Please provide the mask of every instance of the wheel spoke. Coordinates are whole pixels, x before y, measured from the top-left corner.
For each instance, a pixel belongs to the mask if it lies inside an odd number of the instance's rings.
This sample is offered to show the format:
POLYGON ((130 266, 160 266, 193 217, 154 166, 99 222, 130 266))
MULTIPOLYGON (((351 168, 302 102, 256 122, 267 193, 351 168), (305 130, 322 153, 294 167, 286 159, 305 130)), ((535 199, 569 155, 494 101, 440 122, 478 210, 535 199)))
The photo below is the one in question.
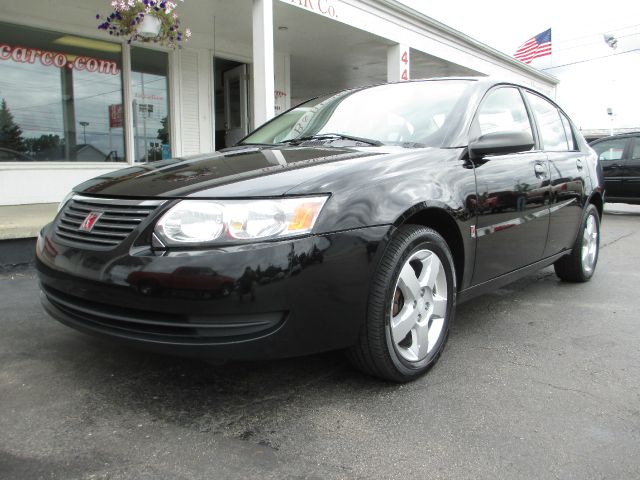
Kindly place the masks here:
POLYGON ((416 325, 416 335, 415 339, 417 355, 418 359, 424 358, 430 350, 429 345, 429 332, 428 321, 423 322, 416 325))
POLYGON ((444 318, 433 318, 430 328, 428 330, 428 346, 427 353, 430 352, 434 348, 442 333, 443 328, 444 324, 444 318))
POLYGON ((411 331, 411 344, 409 347, 405 348, 402 347, 405 353, 405 358, 411 361, 418 361, 420 358, 420 351, 418 341, 418 333, 415 329, 411 331))
POLYGON ((447 305, 447 301, 446 297, 443 297, 439 295, 435 295, 433 298, 433 309, 432 316, 436 318, 444 318, 446 313, 447 305))
POLYGON ((441 264, 439 258, 433 253, 422 260, 423 267, 418 280, 421 286, 426 287, 433 289, 440 271, 441 264))
POLYGON ((396 344, 402 341, 412 329, 416 323, 418 314, 412 304, 405 304, 405 305, 401 311, 396 316, 391 319, 391 327, 393 339, 396 344))
POLYGON ((399 277, 398 286, 402 291, 405 298, 405 302, 414 301, 421 297, 421 288, 414 270, 408 261, 402 269, 399 277))

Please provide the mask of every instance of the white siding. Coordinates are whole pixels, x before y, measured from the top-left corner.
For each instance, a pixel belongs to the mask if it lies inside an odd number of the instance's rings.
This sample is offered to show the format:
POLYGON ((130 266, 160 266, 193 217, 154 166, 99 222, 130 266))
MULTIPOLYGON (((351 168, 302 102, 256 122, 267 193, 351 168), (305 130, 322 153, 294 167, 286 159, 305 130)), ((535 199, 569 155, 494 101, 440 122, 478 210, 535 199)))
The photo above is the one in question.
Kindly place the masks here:
POLYGON ((183 50, 180 55, 181 108, 181 124, 180 128, 182 144, 182 149, 181 154, 184 155, 199 153, 200 149, 199 100, 198 61, 198 53, 193 51, 183 50))

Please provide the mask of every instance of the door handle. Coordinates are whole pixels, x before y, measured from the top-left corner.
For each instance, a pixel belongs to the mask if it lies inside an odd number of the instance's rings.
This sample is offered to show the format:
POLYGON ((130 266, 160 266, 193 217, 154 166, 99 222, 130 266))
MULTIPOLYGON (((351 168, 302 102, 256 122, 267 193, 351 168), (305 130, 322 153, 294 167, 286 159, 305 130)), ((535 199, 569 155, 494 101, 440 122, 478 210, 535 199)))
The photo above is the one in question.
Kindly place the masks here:
POLYGON ((546 167, 541 163, 536 163, 534 166, 535 175, 538 177, 542 177, 546 176, 547 172, 546 167))
POLYGON ((581 159, 577 159, 576 161, 576 165, 578 170, 582 170, 583 168, 582 161, 581 159))

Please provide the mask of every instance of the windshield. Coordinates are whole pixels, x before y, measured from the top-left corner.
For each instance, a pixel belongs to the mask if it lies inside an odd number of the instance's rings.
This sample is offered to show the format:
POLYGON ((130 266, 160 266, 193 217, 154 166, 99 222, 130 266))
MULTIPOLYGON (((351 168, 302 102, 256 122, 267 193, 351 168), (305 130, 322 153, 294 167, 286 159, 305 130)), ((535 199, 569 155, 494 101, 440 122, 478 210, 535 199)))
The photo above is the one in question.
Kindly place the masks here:
POLYGON ((327 141, 344 140, 359 141, 371 145, 394 145, 439 146, 443 138, 447 120, 456 105, 472 82, 463 80, 396 83, 357 90, 345 91, 313 99, 277 117, 254 132, 243 140, 240 144, 275 144, 308 140, 314 137, 327 141))

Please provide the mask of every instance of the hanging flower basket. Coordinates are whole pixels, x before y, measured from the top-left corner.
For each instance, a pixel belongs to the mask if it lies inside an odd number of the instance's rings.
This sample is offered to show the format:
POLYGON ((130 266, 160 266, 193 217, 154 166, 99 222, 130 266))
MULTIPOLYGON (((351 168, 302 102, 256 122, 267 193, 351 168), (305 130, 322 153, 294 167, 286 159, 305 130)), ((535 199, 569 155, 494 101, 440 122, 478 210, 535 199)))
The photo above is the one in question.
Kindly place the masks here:
POLYGON ((146 14, 143 19, 138 25, 137 31, 138 35, 142 36, 146 38, 155 38, 159 35, 161 30, 162 24, 159 18, 154 16, 150 14, 146 14))
POLYGON ((113 10, 108 16, 96 15, 96 19, 101 20, 97 29, 104 30, 113 36, 119 36, 128 37, 127 42, 137 41, 157 43, 175 48, 181 48, 183 42, 188 40, 191 35, 190 28, 182 29, 180 20, 176 12, 177 4, 171 1, 157 0, 115 0, 111 2, 113 10))

